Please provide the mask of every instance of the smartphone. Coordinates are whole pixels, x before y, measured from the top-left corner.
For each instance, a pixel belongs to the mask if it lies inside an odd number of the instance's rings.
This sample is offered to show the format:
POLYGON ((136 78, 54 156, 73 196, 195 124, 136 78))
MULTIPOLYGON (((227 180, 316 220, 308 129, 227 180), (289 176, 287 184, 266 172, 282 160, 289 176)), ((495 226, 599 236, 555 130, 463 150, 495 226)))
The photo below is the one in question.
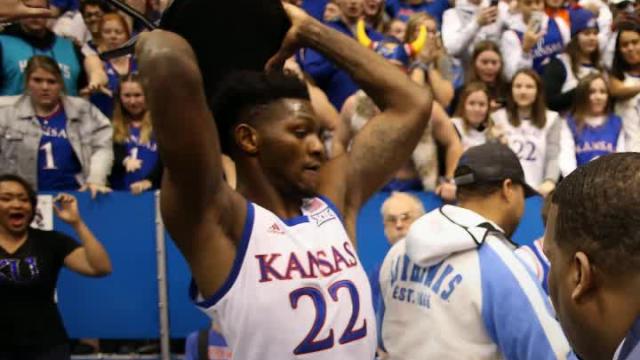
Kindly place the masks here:
POLYGON ((498 6, 500 0, 491 0, 490 2, 490 6, 498 6))
POLYGON ((529 23, 529 30, 530 30, 535 33, 539 33, 541 31, 543 18, 544 18, 544 14, 541 12, 536 12, 532 14, 531 19, 529 23))

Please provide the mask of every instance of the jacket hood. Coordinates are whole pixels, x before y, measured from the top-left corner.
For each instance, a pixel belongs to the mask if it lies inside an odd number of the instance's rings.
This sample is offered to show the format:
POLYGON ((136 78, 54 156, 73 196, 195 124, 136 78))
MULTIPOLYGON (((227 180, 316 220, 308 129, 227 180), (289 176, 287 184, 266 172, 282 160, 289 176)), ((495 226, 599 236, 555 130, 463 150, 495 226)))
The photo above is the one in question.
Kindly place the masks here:
POLYGON ((438 209, 434 210, 423 216, 413 223, 405 239, 406 245, 406 253, 412 261, 419 266, 426 267, 432 266, 442 261, 453 254, 478 248, 482 245, 489 234, 499 234, 504 237, 502 229, 494 223, 486 219, 473 211, 452 205, 446 205, 438 209))

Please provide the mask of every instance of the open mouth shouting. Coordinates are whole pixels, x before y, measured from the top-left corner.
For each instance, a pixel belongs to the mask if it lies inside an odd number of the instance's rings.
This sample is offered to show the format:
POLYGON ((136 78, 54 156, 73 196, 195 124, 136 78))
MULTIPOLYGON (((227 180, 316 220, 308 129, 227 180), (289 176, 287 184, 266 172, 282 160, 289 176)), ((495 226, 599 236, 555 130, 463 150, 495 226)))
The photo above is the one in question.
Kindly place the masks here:
POLYGON ((27 214, 25 212, 17 211, 12 211, 14 212, 10 212, 8 217, 9 219, 8 223, 11 228, 16 229, 21 229, 26 226, 27 226, 28 218, 27 214))

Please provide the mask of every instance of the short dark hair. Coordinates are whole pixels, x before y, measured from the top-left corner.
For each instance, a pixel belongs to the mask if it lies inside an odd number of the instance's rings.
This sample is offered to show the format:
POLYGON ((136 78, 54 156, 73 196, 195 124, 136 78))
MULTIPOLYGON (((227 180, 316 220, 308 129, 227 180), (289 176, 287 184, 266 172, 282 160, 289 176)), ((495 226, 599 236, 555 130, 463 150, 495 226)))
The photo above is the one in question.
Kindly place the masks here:
POLYGON ((493 194, 501 190, 504 180, 500 181, 491 182, 483 183, 474 183, 466 185, 458 185, 456 192, 456 196, 460 201, 464 201, 470 198, 474 198, 485 197, 493 194))
POLYGON ((640 153, 616 153, 599 158, 577 169, 559 184, 553 196, 553 203, 558 206, 554 238, 559 247, 573 251, 578 250, 585 252, 594 264, 608 273, 619 274, 628 271, 637 272, 640 267, 640 197, 640 153))
POLYGON ((104 13, 108 13, 114 10, 109 6, 102 0, 82 0, 80 3, 80 13, 84 15, 87 6, 92 6, 99 7, 104 13))
POLYGON ((9 182, 15 182, 20 184, 26 191, 33 210, 35 215, 35 211, 37 204, 37 194, 33 186, 27 181, 23 178, 17 175, 13 174, 0 174, 0 183, 9 182))
POLYGON ((281 73, 264 73, 252 71, 238 71, 227 76, 219 85, 217 92, 210 101, 210 105, 218 128, 221 146, 224 153, 228 153, 233 143, 232 131, 234 126, 240 122, 243 117, 252 118, 256 115, 251 113, 256 107, 270 104, 276 101, 287 98, 309 100, 309 94, 305 83, 294 76, 281 73))

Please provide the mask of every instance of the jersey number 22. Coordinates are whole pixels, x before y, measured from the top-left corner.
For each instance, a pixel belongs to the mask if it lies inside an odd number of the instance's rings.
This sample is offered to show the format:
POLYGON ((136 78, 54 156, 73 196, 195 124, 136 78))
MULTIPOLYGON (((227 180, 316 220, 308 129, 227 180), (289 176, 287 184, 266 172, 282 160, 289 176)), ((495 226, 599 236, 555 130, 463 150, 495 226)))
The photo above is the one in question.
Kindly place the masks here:
MULTIPOLYGON (((334 347, 334 329, 330 329, 329 334, 325 339, 316 339, 323 327, 326 320, 326 313, 327 303, 323 294, 319 289, 308 287, 303 287, 295 290, 290 293, 290 302, 293 309, 297 309, 299 299, 305 296, 311 297, 316 310, 316 315, 312 326, 306 337, 302 341, 292 352, 297 355, 326 350, 334 347)), ((338 341, 339 344, 345 344, 365 337, 367 333, 367 324, 365 319, 363 324, 359 329, 354 329, 358 316, 360 307, 359 296, 357 289, 351 281, 345 280, 341 280, 336 282, 329 287, 328 292, 333 302, 338 302, 338 291, 343 288, 347 290, 350 295, 352 303, 352 313, 348 323, 338 341)))

